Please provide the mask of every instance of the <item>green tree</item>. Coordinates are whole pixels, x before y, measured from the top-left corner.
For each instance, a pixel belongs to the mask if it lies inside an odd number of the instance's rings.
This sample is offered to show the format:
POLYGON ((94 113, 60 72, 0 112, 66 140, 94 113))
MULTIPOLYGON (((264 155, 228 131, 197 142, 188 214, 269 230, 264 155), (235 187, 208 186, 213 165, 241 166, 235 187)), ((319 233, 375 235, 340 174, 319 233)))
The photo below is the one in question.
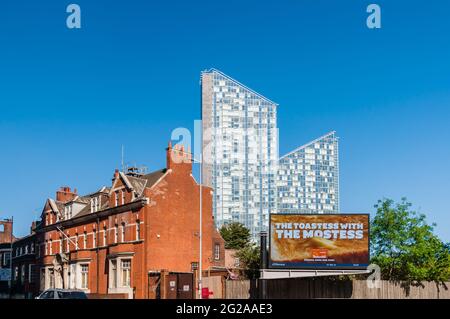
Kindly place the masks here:
POLYGON ((259 278, 260 272, 259 273, 260 267, 260 247, 255 245, 248 245, 236 251, 235 257, 239 258, 239 260, 244 271, 245 276, 250 279, 254 279, 259 278))
POLYGON ((241 267, 246 277, 250 279, 259 278, 260 260, 260 251, 259 247, 251 242, 251 235, 249 229, 240 223, 232 223, 221 226, 220 233, 225 242, 225 249, 236 249, 235 257, 239 259, 241 267))
POLYGON ((406 198, 402 198, 399 204, 390 199, 379 200, 375 206, 377 212, 371 223, 371 262, 378 265, 381 269, 381 275, 384 280, 404 281, 410 284, 419 284, 423 281, 432 281, 439 283, 450 280, 450 244, 443 243, 433 232, 435 224, 428 225, 424 215, 411 210, 411 203, 407 202, 406 198))
POLYGON ((229 224, 223 225, 220 229, 220 233, 225 242, 225 249, 240 249, 246 247, 250 242, 250 231, 241 223, 234 222, 229 224))

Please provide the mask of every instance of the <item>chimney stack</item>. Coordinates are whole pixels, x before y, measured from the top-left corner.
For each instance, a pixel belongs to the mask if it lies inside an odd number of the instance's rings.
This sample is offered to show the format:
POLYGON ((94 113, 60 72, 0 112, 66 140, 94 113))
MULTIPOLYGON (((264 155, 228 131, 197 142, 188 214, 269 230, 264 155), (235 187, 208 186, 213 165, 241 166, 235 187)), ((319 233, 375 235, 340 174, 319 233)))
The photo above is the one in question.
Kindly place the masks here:
POLYGON ((12 220, 8 219, 4 220, 0 220, 0 244, 9 243, 11 243, 12 233, 12 220))
POLYGON ((166 155, 167 161, 166 165, 167 169, 175 169, 185 171, 192 174, 192 157, 189 151, 185 151, 184 145, 174 145, 172 148, 172 144, 173 143, 169 142, 166 155))
POLYGON ((30 234, 34 234, 36 232, 34 231, 37 226, 37 221, 33 221, 30 228, 30 234))
POLYGON ((75 188, 73 192, 71 191, 70 187, 64 186, 59 188, 61 189, 56 192, 56 201, 66 203, 74 199, 77 195, 77 191, 75 188))

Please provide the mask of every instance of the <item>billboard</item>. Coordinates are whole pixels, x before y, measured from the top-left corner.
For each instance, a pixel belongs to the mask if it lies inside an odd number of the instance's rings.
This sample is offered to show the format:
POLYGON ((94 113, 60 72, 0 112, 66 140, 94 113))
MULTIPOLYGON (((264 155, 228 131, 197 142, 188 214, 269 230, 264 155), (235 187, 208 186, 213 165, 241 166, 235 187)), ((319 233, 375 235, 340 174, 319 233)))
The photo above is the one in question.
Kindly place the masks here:
POLYGON ((270 233, 269 268, 305 269, 325 269, 329 268, 344 269, 365 269, 369 264, 369 214, 271 214, 270 219, 270 233))

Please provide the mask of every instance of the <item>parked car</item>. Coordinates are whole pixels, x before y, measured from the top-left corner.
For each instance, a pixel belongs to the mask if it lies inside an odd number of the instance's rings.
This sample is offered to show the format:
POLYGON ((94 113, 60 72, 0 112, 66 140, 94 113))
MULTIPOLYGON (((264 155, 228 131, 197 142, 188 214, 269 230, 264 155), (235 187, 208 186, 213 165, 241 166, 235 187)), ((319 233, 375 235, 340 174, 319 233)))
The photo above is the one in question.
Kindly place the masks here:
POLYGON ((88 298, 85 292, 76 290, 60 289, 49 289, 42 292, 38 297, 37 295, 36 299, 88 299, 88 298))

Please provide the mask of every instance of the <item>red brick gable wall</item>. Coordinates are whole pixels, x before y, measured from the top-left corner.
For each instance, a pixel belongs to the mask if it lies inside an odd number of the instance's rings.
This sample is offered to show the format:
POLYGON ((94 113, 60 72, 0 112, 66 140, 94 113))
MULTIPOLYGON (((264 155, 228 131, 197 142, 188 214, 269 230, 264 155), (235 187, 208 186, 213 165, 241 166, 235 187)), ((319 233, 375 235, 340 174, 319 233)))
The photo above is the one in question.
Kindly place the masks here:
MULTIPOLYGON (((149 269, 158 269, 163 268, 183 272, 191 272, 191 263, 199 261, 199 187, 191 175, 187 171, 174 168, 157 184, 151 190, 147 190, 146 194, 154 204, 145 208, 146 220, 147 256, 149 269), (163 260, 157 256, 165 256, 163 260)), ((208 269, 212 255, 211 239, 214 228, 211 209, 212 197, 210 188, 203 187, 203 269, 208 269)))

